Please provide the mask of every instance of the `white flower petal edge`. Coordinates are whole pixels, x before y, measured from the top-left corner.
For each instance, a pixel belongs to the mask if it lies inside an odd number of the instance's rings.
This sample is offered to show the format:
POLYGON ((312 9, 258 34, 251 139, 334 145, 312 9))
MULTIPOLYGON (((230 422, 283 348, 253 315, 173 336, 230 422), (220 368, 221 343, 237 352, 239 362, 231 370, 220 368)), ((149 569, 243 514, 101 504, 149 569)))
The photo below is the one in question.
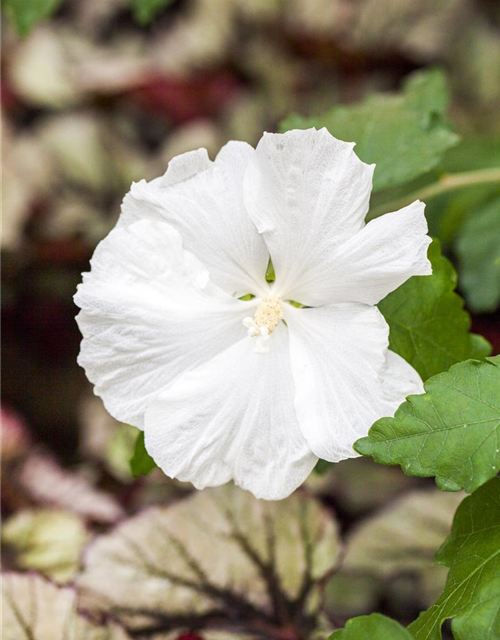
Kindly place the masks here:
POLYGON ((212 164, 207 151, 204 147, 200 149, 189 151, 174 157, 169 161, 167 170, 164 176, 159 178, 158 181, 161 187, 166 187, 175 185, 211 168, 212 164))
POLYGON ((117 419, 143 428, 145 410, 157 393, 181 374, 209 360, 215 355, 241 339, 243 318, 253 313, 254 303, 236 300, 211 283, 206 269, 188 252, 184 251, 179 233, 165 222, 144 220, 126 227, 115 228, 99 245, 91 261, 92 272, 85 274, 74 300, 81 309, 77 321, 83 337, 78 361, 95 387, 95 393, 102 398, 109 413, 117 419))
POLYGON ((376 307, 346 303, 311 309, 287 308, 285 316, 290 331, 290 356, 296 392, 295 405, 300 427, 313 452, 322 459, 334 462, 357 456, 352 446, 357 439, 365 435, 373 423, 381 417, 391 415, 408 394, 418 392, 417 374, 406 362, 394 354, 388 356, 388 325, 376 307), (398 381, 400 374, 406 377, 398 381))
POLYGON ((382 384, 384 396, 391 404, 393 411, 388 415, 392 416, 394 412, 408 395, 417 395, 425 392, 423 382, 416 370, 400 356, 394 352, 388 350, 384 367, 382 374, 382 384))
POLYGON ((239 296, 252 292, 259 293, 268 262, 269 254, 264 242, 247 213, 243 201, 242 183, 247 166, 255 151, 251 146, 243 142, 230 142, 221 149, 214 162, 210 161, 205 149, 185 153, 171 160, 165 175, 148 183, 143 180, 133 185, 123 202, 119 226, 127 225, 142 219, 162 220, 168 222, 181 234, 185 249, 193 253, 208 270, 213 281, 229 293, 239 296))
POLYGON ((271 351, 263 356, 253 352, 252 338, 245 338, 197 369, 184 375, 153 401, 146 413, 145 434, 146 448, 155 461, 168 476, 191 482, 199 489, 223 484, 232 479, 241 487, 251 491, 256 497, 273 500, 285 498, 306 479, 317 460, 300 431, 293 405, 294 391, 289 359, 287 332, 281 327, 273 337, 274 343, 271 351))
POLYGON ((244 185, 246 207, 268 247, 276 272, 276 289, 291 299, 313 306, 327 302, 320 289, 319 295, 314 288, 317 281, 323 286, 325 279, 336 275, 325 272, 331 253, 362 228, 369 204, 374 166, 363 163, 353 151, 354 144, 337 140, 325 129, 292 130, 284 134, 265 134, 259 143, 246 171, 244 185))
POLYGON ((401 210, 386 214, 370 222, 353 236, 340 245, 336 246, 324 259, 314 281, 309 281, 307 275, 303 278, 301 286, 294 288, 292 299, 324 301, 329 304, 343 302, 358 302, 374 305, 414 275, 431 275, 432 267, 427 257, 427 253, 431 238, 427 235, 428 227, 424 212, 425 206, 421 201, 416 201, 401 210))

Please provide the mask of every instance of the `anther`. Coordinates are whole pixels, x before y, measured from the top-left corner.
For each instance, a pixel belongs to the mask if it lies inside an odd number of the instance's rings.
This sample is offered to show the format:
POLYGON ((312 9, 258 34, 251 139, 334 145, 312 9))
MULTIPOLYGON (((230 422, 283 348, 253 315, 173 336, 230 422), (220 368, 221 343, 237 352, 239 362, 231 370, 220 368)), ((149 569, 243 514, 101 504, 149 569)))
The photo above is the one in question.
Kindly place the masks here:
POLYGON ((268 340, 270 336, 283 318, 283 308, 281 298, 275 297, 267 297, 261 299, 255 313, 254 318, 247 317, 243 320, 243 324, 248 330, 248 336, 257 338, 256 344, 254 348, 254 352, 263 354, 269 352, 269 347, 264 345, 268 340))

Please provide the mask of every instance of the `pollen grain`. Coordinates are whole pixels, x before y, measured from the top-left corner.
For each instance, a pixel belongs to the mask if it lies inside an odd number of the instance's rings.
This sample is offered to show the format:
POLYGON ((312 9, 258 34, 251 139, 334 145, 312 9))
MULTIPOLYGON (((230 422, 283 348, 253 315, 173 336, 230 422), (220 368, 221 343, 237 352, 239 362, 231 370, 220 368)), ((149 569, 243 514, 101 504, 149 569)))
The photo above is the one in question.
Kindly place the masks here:
POLYGON ((254 316, 254 322, 259 327, 267 327, 270 335, 283 318, 283 307, 281 298, 277 297, 266 297, 261 299, 254 316))

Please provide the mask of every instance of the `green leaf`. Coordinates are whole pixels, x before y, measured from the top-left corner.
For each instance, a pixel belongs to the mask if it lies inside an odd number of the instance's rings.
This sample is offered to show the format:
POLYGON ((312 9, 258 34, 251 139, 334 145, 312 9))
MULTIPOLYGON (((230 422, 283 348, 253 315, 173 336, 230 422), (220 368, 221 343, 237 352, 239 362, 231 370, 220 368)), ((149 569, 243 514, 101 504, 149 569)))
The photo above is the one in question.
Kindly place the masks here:
POLYGON ((315 466, 313 470, 315 474, 319 475, 321 476, 325 474, 331 469, 332 465, 333 464, 329 462, 322 459, 319 459, 315 466))
POLYGON ((437 485, 444 490, 453 492, 462 488, 469 492, 473 491, 498 473, 500 464, 500 355, 485 361, 470 360, 456 365, 447 372, 434 377, 425 384, 426 394, 411 396, 398 408, 394 418, 382 418, 371 427, 368 436, 357 441, 354 446, 361 455, 369 455, 382 464, 400 464, 406 475, 421 476, 435 476, 437 485))
POLYGON ((470 334, 471 342, 470 349, 471 347, 471 358, 476 359, 483 359, 492 354, 492 345, 482 336, 478 334, 470 334))
POLYGON ((18 34, 22 37, 27 36, 36 24, 50 17, 58 8, 62 4, 63 0, 4 0, 4 9, 11 20, 18 34))
POLYGON ((331 640, 413 640, 412 635, 402 626, 398 622, 380 614, 375 613, 370 615, 362 616, 349 620, 346 624, 344 628, 336 631, 328 638, 331 640))
MULTIPOLYGON (((470 186, 465 189, 461 189, 432 198, 427 202, 426 213, 432 235, 439 237, 444 246, 450 245, 456 238, 466 220, 474 216, 476 211, 484 207, 495 197, 500 197, 500 184, 491 183, 470 186)), ((490 134, 486 136, 469 135, 463 138, 460 144, 447 152, 442 163, 442 168, 445 173, 451 174, 475 170, 490 169, 500 166, 500 137, 490 134)))
MULTIPOLYGON (((117 424, 112 430, 108 440, 104 447, 101 444, 101 455, 108 471, 123 482, 127 482, 131 480, 131 460, 137 444, 138 432, 137 428, 127 424, 117 424)), ((98 427, 102 426, 99 423, 98 427)))
POLYGON ((500 478, 494 478, 462 502, 455 516, 450 537, 444 542, 437 555, 438 561, 450 568, 444 592, 434 605, 420 616, 409 628, 416 640, 439 640, 441 636, 441 626, 446 619, 453 618, 452 629, 455 640, 498 640, 500 636, 500 478))
POLYGON ((494 312, 500 303, 500 265, 495 262, 500 256, 500 198, 497 198, 470 217, 465 223, 458 237, 456 248, 458 254, 460 267, 460 282, 470 308, 477 312, 494 312))
POLYGON ((401 94, 386 94, 372 95, 360 103, 350 106, 337 106, 325 114, 306 118, 295 115, 288 117, 280 126, 281 131, 297 128, 302 129, 312 127, 320 128, 325 127, 337 138, 356 142, 356 152, 363 161, 377 165, 374 177, 374 191, 381 190, 403 184, 429 171, 438 165, 447 149, 457 144, 459 137, 451 131, 445 119, 445 113, 448 101, 448 93, 445 78, 441 71, 436 69, 414 74, 406 81, 401 94))
POLYGON ((136 477, 143 475, 147 475, 157 466, 154 460, 148 453, 145 447, 144 436, 144 432, 141 431, 137 437, 133 454, 130 460, 130 469, 133 476, 136 477))
POLYGON ((433 274, 429 276, 414 276, 378 304, 379 308, 389 324, 390 330, 390 348, 401 356, 413 366, 424 380, 447 369, 455 363, 474 357, 479 358, 486 357, 491 352, 489 343, 483 338, 469 333, 471 322, 469 314, 463 309, 463 299, 454 292, 456 284, 456 274, 450 262, 441 255, 439 242, 435 239, 429 247, 428 256, 433 268, 433 274))
POLYGON ((151 23, 158 14, 171 4, 172 4, 174 0, 129 0, 134 17, 141 25, 145 26, 151 23))
POLYGON ((404 91, 408 103, 415 109, 419 109, 425 119, 433 116, 431 114, 440 114, 445 115, 449 104, 449 97, 448 83, 444 73, 440 68, 435 68, 412 74, 408 79, 404 87, 404 91))

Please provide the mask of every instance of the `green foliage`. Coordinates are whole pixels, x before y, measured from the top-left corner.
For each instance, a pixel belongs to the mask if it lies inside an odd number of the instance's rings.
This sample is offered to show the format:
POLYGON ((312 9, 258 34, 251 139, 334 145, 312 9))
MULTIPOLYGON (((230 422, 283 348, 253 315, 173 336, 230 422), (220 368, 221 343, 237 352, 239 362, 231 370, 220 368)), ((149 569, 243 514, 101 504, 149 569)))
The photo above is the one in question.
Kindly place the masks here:
POLYGON ((120 480, 124 482, 130 481, 130 476, 131 472, 130 465, 130 461, 136 447, 138 432, 137 428, 127 424, 119 424, 112 432, 104 448, 104 460, 106 467, 109 472, 120 480))
POLYGON ((496 198, 468 218, 459 234, 456 247, 460 262, 460 282, 469 305, 475 312, 490 312, 495 310, 500 302, 500 265, 497 261, 500 256, 500 198, 496 198))
POLYGON ((321 459, 319 459, 314 468, 314 473, 320 476, 322 476, 326 474, 331 468, 333 464, 329 462, 321 459))
POLYGON ((448 102, 448 91, 444 75, 439 69, 413 74, 405 83, 401 94, 383 94, 370 96, 362 102, 351 106, 339 106, 322 115, 306 118, 293 114, 282 123, 280 129, 284 131, 295 128, 327 127, 331 133, 339 139, 356 142, 356 152, 363 161, 377 165, 374 177, 374 191, 380 190, 403 184, 429 171, 438 165, 447 149, 456 144, 459 139, 445 120, 445 113, 448 102))
POLYGON ((416 640, 439 640, 441 636, 441 626, 445 619, 453 618, 452 630, 456 640, 498 640, 500 636, 500 478, 494 478, 463 501, 456 513, 450 536, 441 547, 437 555, 438 561, 450 568, 445 589, 442 595, 430 609, 421 614, 409 629, 416 640))
POLYGON ((4 9, 11 20, 18 34, 22 37, 27 36, 31 31, 35 25, 53 15, 58 8, 62 4, 63 0, 4 0, 4 9))
POLYGON ((489 355, 490 347, 486 340, 469 332, 471 323, 469 315, 463 308, 463 299, 454 292, 456 284, 456 274, 450 262, 442 256, 439 242, 435 239, 429 247, 428 256, 433 268, 433 274, 429 276, 414 276, 379 303, 379 308, 390 326, 390 348, 401 356, 413 366, 424 380, 447 369, 452 365, 463 360, 474 357, 479 358, 489 355))
MULTIPOLYGON (((441 195, 427 201, 426 213, 431 233, 439 237, 444 247, 454 242, 465 221, 476 215, 477 211, 484 208, 495 197, 500 197, 500 182, 487 184, 473 184, 467 187, 441 195)), ((500 166, 500 138, 491 135, 487 136, 469 136, 463 138, 460 144, 448 151, 443 159, 442 168, 445 173, 452 174, 465 172, 486 170, 500 166)))
POLYGON ((331 640, 413 640, 412 635, 403 627, 397 622, 380 614, 375 613, 370 615, 362 616, 349 620, 346 624, 344 628, 336 631, 328 638, 331 640))
POLYGON ((153 458, 148 453, 145 447, 144 432, 141 431, 137 437, 133 454, 130 460, 130 469, 133 476, 136 477, 143 475, 147 475, 157 466, 153 458))
POLYGON ((407 103, 414 109, 418 109, 424 119, 430 119, 437 114, 445 117, 450 98, 448 84, 445 73, 441 69, 435 68, 429 68, 423 71, 417 72, 410 76, 404 85, 403 90, 407 103))
POLYGON ((141 25, 145 26, 151 23, 156 16, 167 7, 175 0, 129 0, 134 17, 141 25))
POLYGON ((424 476, 435 476, 438 487, 448 491, 463 489, 473 491, 498 473, 500 466, 500 355, 485 361, 470 360, 456 365, 449 371, 434 377, 425 384, 426 394, 411 396, 399 408, 393 418, 383 418, 375 423, 370 430, 368 436, 357 441, 355 448, 360 454, 369 455, 382 464, 399 464, 407 475, 424 476))

